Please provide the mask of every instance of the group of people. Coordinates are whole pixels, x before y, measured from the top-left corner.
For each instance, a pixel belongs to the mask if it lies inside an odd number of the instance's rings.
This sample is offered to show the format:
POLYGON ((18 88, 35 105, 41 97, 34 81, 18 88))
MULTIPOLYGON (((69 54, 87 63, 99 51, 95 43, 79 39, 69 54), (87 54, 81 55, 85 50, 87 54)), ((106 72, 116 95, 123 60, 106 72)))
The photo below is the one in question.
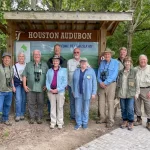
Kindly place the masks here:
POLYGON ((106 123, 106 127, 111 128, 114 124, 114 118, 115 114, 114 107, 115 102, 114 99, 116 98, 120 99, 121 112, 122 116, 122 120, 121 128, 127 128, 132 131, 134 125, 141 125, 142 123, 141 103, 144 102, 144 106, 147 117, 147 129, 150 130, 150 67, 148 64, 148 59, 146 55, 140 55, 139 60, 139 66, 133 68, 132 58, 127 55, 127 49, 123 47, 119 49, 120 55, 118 59, 113 59, 114 51, 108 48, 100 54, 103 56, 98 69, 98 73, 97 78, 95 72, 88 62, 88 59, 80 57, 81 52, 79 48, 75 48, 73 51, 73 58, 67 61, 66 59, 61 56, 61 46, 57 43, 54 47, 54 56, 49 59, 47 63, 41 60, 41 54, 40 50, 33 50, 33 61, 26 64, 25 61, 25 56, 23 52, 18 53, 18 62, 11 68, 11 55, 6 52, 3 53, 2 58, 2 64, 0 64, 0 123, 3 123, 7 125, 11 125, 9 118, 9 113, 12 101, 13 92, 15 95, 15 121, 18 122, 24 119, 26 108, 26 103, 27 103, 29 115, 29 123, 34 124, 35 120, 38 124, 42 123, 45 94, 44 96, 45 90, 48 97, 48 108, 50 119, 50 128, 54 129, 57 125, 59 129, 62 129, 64 124, 64 117, 63 108, 65 100, 65 91, 68 90, 70 103, 70 117, 71 121, 76 123, 74 129, 77 130, 82 127, 84 129, 88 128, 90 101, 96 97, 98 87, 99 105, 98 104, 100 116, 96 123, 100 124, 102 123, 106 123), (137 120, 134 122, 134 112, 137 116, 137 120))

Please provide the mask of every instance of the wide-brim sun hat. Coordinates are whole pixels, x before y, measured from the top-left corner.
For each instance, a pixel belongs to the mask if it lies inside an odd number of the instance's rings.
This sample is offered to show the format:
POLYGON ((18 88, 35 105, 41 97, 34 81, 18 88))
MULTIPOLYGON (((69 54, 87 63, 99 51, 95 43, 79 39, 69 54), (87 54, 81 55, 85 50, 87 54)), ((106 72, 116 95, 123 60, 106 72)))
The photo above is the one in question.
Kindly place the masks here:
POLYGON ((8 52, 4 52, 2 56, 2 58, 6 56, 12 57, 10 56, 12 55, 8 52))
POLYGON ((106 53, 111 53, 111 55, 115 55, 115 52, 110 49, 111 48, 106 48, 104 52, 101 52, 101 56, 102 56, 106 53))
POLYGON ((80 62, 88 62, 87 58, 83 57, 81 59, 80 57, 80 62))
POLYGON ((56 59, 60 60, 60 65, 64 62, 62 60, 58 55, 54 55, 52 59, 50 61, 51 64, 53 64, 53 60, 56 59))

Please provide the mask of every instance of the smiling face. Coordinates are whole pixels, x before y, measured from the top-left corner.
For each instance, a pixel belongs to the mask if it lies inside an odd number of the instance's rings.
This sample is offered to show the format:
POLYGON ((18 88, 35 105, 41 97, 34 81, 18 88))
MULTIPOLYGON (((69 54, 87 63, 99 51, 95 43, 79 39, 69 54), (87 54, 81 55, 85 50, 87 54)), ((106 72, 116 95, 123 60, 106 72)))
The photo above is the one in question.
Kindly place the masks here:
POLYGON ((80 61, 80 65, 81 69, 85 70, 86 69, 88 65, 87 61, 80 61))
POLYGON ((4 56, 2 59, 4 66, 9 66, 11 62, 11 57, 9 56, 4 56))
POLYGON ((52 60, 53 64, 53 65, 55 68, 59 67, 60 61, 59 59, 54 59, 52 60))
POLYGON ((108 62, 111 60, 111 56, 112 56, 110 52, 105 52, 104 55, 105 60, 108 62))
POLYGON ((79 59, 80 57, 80 50, 81 49, 77 48, 75 49, 74 50, 74 54, 73 54, 75 59, 79 59))
POLYGON ((41 54, 39 50, 34 50, 33 55, 34 61, 37 63, 39 63, 41 59, 41 54))
POLYGON ((122 61, 127 55, 127 50, 125 49, 121 49, 120 52, 120 57, 119 57, 122 61))
POLYGON ((124 63, 125 69, 129 70, 131 66, 131 62, 129 61, 125 61, 124 63))
POLYGON ((55 55, 61 56, 60 55, 61 51, 61 47, 58 45, 57 44, 54 48, 54 51, 55 55))
POLYGON ((25 62, 25 55, 21 53, 21 54, 18 55, 18 61, 20 64, 24 64, 25 62))
POLYGON ((148 62, 148 60, 146 56, 141 56, 139 59, 139 64, 141 68, 147 67, 146 66, 148 62))

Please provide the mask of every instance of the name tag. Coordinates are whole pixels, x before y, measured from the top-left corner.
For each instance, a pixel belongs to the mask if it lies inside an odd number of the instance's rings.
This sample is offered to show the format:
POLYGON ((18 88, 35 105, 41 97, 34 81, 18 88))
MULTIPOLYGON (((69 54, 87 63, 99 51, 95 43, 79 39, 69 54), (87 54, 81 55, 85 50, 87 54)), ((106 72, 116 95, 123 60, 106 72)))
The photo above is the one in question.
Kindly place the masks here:
POLYGON ((87 75, 87 79, 91 79, 91 76, 89 75, 87 75))

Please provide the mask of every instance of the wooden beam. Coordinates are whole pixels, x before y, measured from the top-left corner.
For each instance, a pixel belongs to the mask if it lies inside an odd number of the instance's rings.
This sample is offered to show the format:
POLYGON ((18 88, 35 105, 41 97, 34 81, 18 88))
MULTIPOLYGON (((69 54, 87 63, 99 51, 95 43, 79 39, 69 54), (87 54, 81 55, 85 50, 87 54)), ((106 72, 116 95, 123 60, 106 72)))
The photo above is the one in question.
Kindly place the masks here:
POLYGON ((72 30, 74 30, 74 21, 72 21, 72 30))
POLYGON ((87 30, 88 25, 88 21, 86 21, 84 27, 85 30, 87 30))
POLYGON ((119 23, 120 22, 115 22, 115 23, 111 31, 110 30, 111 36, 113 34, 119 23))
POLYGON ((103 21, 99 23, 101 24, 100 25, 99 30, 101 30, 101 29, 105 24, 105 22, 103 21))
POLYGON ((34 28, 32 27, 32 23, 28 20, 27 19, 27 23, 29 27, 29 29, 30 29, 34 28))
POLYGON ((69 20, 73 21, 77 20, 75 21, 95 21, 93 20, 98 21, 132 21, 132 12, 91 12, 93 13, 89 12, 44 12, 46 11, 41 12, 37 12, 33 11, 29 12, 30 11, 22 12, 18 11, 14 12, 13 11, 11 12, 4 12, 4 19, 8 20, 12 19, 10 20, 54 20, 65 20, 69 21, 69 20))
POLYGON ((47 27, 45 21, 42 21, 43 28, 46 29, 47 29, 47 27))
POLYGON ((59 21, 56 21, 57 27, 57 29, 60 29, 60 25, 59 21))
POLYGON ((109 30, 110 30, 112 26, 115 22, 113 21, 109 21, 106 25, 106 29, 109 30))

